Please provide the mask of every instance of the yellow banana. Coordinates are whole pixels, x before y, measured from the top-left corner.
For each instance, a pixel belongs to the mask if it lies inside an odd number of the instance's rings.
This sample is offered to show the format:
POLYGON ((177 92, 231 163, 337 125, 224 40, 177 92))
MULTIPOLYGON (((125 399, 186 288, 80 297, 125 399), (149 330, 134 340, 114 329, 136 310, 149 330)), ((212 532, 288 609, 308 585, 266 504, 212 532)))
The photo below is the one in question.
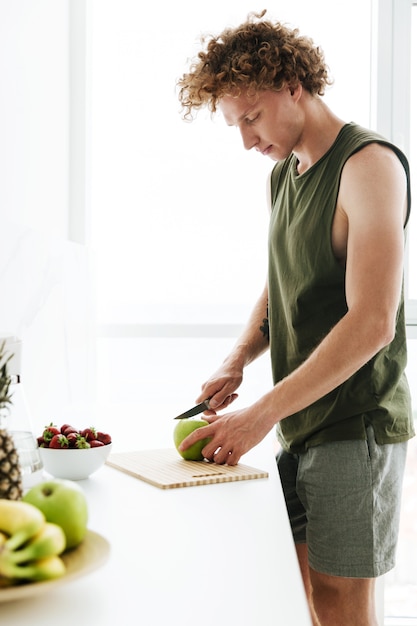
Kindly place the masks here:
POLYGON ((18 548, 28 541, 34 534, 38 533, 45 523, 45 516, 40 510, 33 505, 25 502, 0 499, 0 530, 10 536, 4 544, 10 551, 18 548))
POLYGON ((54 555, 59 555, 64 551, 66 544, 66 540, 64 532, 62 528, 55 524, 46 522, 41 530, 35 535, 20 549, 10 551, 5 545, 0 554, 0 573, 2 573, 3 565, 8 563, 19 564, 41 559, 54 555))
POLYGON ((37 581, 57 578, 64 575, 66 571, 66 567, 64 562, 58 555, 53 555, 32 563, 32 572, 26 572, 30 575, 30 580, 37 581))
POLYGON ((20 565, 9 564, 7 577, 10 581, 17 582, 25 580, 30 581, 39 581, 57 578, 64 575, 66 571, 66 565, 60 557, 61 556, 54 555, 20 565))

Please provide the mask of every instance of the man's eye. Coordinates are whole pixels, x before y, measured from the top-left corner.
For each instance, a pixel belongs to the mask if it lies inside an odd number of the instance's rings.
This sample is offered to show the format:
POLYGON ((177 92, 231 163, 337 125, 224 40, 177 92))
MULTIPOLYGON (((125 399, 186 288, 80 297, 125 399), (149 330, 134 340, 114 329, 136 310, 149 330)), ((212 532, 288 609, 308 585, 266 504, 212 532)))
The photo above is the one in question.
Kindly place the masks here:
POLYGON ((250 118, 246 118, 247 125, 248 124, 252 124, 256 122, 259 117, 259 114, 258 114, 254 117, 250 118))

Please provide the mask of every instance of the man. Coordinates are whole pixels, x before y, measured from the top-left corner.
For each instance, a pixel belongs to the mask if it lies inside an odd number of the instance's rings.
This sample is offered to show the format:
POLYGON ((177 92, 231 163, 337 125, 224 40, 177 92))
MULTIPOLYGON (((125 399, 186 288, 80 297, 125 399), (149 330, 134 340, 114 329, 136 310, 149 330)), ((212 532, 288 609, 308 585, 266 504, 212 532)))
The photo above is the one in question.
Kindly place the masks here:
POLYGON ((210 397, 209 426, 194 431, 183 443, 184 449, 204 437, 212 438, 202 452, 210 462, 236 464, 242 455, 262 440, 275 424, 282 449, 277 460, 313 624, 324 626, 377 626, 374 601, 375 579, 393 567, 398 530, 401 485, 408 439, 413 436, 409 391, 404 374, 406 351, 403 296, 402 292, 404 233, 410 210, 410 188, 408 164, 402 152, 378 135, 338 118, 321 99, 329 79, 321 50, 295 30, 264 20, 264 13, 250 16, 244 24, 209 39, 192 67, 179 81, 179 97, 187 117, 202 106, 221 111, 228 125, 239 128, 245 149, 254 149, 276 161, 270 180, 271 209, 268 279, 244 332, 219 369, 204 385, 197 402, 210 397), (236 398, 244 368, 269 347, 275 386, 251 406, 237 411, 217 415, 236 398))

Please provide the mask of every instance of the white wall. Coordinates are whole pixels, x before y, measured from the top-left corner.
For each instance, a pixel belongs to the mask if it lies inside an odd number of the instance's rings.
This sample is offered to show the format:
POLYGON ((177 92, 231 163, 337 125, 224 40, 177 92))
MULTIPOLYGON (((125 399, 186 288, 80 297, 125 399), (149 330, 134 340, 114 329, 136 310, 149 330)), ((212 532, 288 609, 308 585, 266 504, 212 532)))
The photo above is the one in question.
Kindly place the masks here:
POLYGON ((0 196, 0 218, 6 217, 21 224, 61 237, 67 237, 69 182, 68 178, 69 106, 69 35, 68 0, 0 0, 0 78, 2 95, 0 99, 0 169, 1 173, 0 196))
POLYGON ((88 398, 94 368, 91 349, 93 298, 91 287, 91 260, 88 249, 68 241, 70 189, 70 131, 73 118, 70 103, 70 3, 75 0, 0 0, 0 302, 0 333, 14 333, 23 340, 22 377, 35 431, 56 418, 67 408, 88 398))

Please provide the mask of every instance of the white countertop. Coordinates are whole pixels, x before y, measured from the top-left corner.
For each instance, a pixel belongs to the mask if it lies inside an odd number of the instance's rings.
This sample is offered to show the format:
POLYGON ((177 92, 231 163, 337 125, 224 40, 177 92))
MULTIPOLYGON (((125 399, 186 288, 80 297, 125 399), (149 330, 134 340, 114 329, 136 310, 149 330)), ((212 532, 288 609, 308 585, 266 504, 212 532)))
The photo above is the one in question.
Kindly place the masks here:
POLYGON ((34 623, 44 626, 127 626, 141 624, 148 626, 207 626, 232 624, 239 626, 307 626, 311 624, 308 614, 271 443, 268 438, 242 459, 243 463, 269 472, 269 478, 183 488, 162 490, 107 466, 86 480, 79 482, 87 495, 90 514, 89 528, 105 536, 111 544, 111 557, 101 569, 59 587, 53 593, 2 604, 0 609, 1 623, 10 626, 27 626, 34 623))

